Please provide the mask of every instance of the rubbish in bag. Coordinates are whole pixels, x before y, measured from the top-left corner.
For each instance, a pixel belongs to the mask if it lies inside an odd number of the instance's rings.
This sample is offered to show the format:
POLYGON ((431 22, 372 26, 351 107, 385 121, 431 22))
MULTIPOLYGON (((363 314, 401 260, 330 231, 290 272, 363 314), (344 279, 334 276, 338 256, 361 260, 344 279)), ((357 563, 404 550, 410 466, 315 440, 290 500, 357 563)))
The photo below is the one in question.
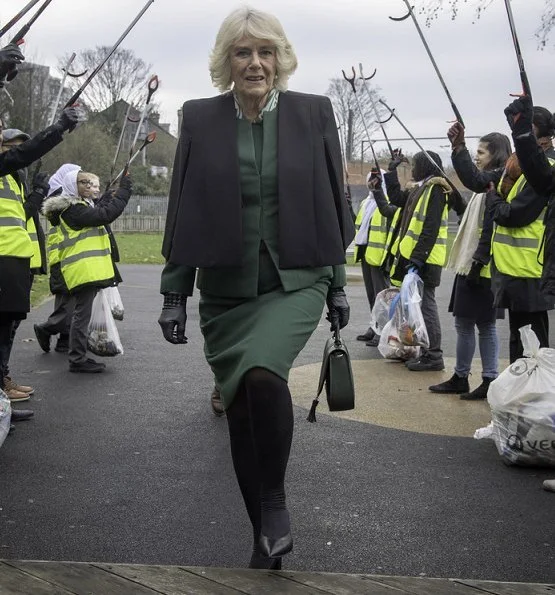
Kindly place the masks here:
POLYGON ((102 290, 106 292, 106 296, 114 319, 121 321, 124 319, 124 308, 121 296, 117 286, 112 286, 102 290))
POLYGON ((381 291, 377 294, 371 314, 370 326, 378 335, 382 335, 382 330, 390 319, 390 307, 394 299, 399 293, 400 289, 397 287, 390 287, 381 291))
POLYGON ((475 438, 488 437, 494 441, 500 455, 507 464, 555 467, 555 349, 540 348, 537 338, 530 325, 519 328, 524 349, 524 357, 517 360, 502 372, 499 377, 490 384, 487 397, 492 416, 491 432, 485 434, 478 429, 475 438))
POLYGON ((4 391, 0 389, 0 448, 5 440, 5 439, 9 432, 11 419, 11 404, 9 399, 4 391))
POLYGON ((380 340, 377 348, 384 358, 398 360, 406 361, 410 359, 418 357, 421 348, 414 346, 408 346, 403 344, 399 337, 395 315, 391 320, 389 320, 383 328, 380 336, 380 340))
POLYGON ((417 273, 413 271, 409 271, 405 276, 402 283, 400 291, 400 298, 395 309, 394 317, 397 317, 396 322, 399 338, 403 345, 410 346, 417 346, 425 348, 429 348, 429 339, 421 308, 423 286, 423 282, 417 273))
POLYGON ((112 357, 123 353, 123 349, 117 328, 106 296, 105 289, 101 289, 96 295, 93 302, 91 318, 89 325, 87 346, 89 351, 96 355, 103 357, 112 357))

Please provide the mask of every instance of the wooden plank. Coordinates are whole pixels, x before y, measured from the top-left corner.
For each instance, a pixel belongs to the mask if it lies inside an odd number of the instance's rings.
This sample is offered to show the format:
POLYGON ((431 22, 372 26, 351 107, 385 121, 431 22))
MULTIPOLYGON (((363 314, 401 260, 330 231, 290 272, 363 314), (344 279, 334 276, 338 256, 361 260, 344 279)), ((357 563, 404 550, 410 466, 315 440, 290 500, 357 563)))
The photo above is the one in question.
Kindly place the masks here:
POLYGON ((412 592, 395 587, 376 582, 379 577, 357 574, 346 574, 315 572, 283 571, 278 573, 296 582, 334 595, 402 595, 412 592))
POLYGON ((376 576, 372 576, 374 581, 396 587, 413 595, 479 595, 479 592, 473 587, 467 586, 457 581, 449 579, 441 579, 425 577, 376 576))
MULTIPOLYGON (((67 589, 76 595, 104 595, 114 593, 121 595, 155 595, 155 591, 126 579, 121 578, 99 568, 94 567, 87 563, 65 562, 10 562, 11 565, 53 584, 67 589)), ((34 594, 33 590, 28 592, 34 594)))
POLYGON ((264 594, 279 595, 323 595, 322 590, 303 585, 290 580, 284 576, 282 572, 250 569, 232 569, 187 567, 183 567, 189 572, 211 580, 222 585, 236 589, 243 593, 250 595, 260 595, 264 594))
POLYGON ((555 585, 551 584, 524 583, 487 581, 463 580, 457 580, 459 583, 479 589, 488 594, 499 595, 555 595, 555 585))
POLYGON ((12 566, 8 563, 0 562, 0 595, 73 595, 72 592, 53 585, 40 579, 30 575, 12 566))
POLYGON ((111 564, 95 564, 93 565, 161 592, 165 595, 230 595, 243 593, 235 589, 221 585, 210 580, 189 572, 184 568, 173 566, 162 566, 111 564))

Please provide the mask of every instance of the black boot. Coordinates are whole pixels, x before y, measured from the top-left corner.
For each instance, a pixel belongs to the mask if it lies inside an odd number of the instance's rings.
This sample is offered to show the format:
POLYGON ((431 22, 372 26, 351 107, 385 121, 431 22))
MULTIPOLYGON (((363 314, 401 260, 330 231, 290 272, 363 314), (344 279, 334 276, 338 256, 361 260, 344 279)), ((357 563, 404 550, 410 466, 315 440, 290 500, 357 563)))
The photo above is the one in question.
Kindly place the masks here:
POLYGON ((369 327, 366 331, 366 332, 362 334, 357 336, 356 339, 360 341, 371 341, 375 335, 376 334, 372 327, 369 327))
POLYGON ((254 543, 253 549, 250 562, 247 568, 253 569, 282 570, 282 557, 273 557, 273 558, 262 555, 262 554, 257 543, 254 543))
POLYGON ((435 385, 430 386, 429 390, 434 393, 453 394, 468 393, 470 389, 468 379, 468 377, 461 377, 454 373, 452 377, 445 382, 435 385))
POLYGON ((487 377, 483 377, 483 383, 474 390, 470 392, 466 392, 460 395, 460 399, 465 400, 482 400, 487 398, 487 394, 490 383, 495 379, 487 377))

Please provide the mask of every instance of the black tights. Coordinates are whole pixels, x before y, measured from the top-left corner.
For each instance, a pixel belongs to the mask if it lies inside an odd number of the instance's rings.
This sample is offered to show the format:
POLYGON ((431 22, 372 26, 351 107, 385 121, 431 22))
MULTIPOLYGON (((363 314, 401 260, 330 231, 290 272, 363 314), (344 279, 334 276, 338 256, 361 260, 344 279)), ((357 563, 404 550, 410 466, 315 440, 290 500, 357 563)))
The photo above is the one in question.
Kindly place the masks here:
MULTIPOLYGON (((293 430, 293 412, 290 392, 287 383, 275 374, 263 368, 253 368, 246 373, 231 406, 226 410, 234 469, 253 529, 253 540, 256 548, 261 531, 270 535, 279 528, 276 524, 276 515, 264 514, 269 511, 281 510, 286 515, 284 481, 291 446, 293 430)), ((277 516, 277 524, 284 518, 277 516)))

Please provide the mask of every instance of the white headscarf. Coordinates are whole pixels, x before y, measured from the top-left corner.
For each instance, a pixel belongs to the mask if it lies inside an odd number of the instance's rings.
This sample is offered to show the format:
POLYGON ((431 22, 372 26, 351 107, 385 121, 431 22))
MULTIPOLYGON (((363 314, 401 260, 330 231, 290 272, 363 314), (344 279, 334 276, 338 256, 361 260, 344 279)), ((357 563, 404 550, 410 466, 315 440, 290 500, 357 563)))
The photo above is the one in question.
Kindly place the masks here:
POLYGON ((50 177, 49 181, 49 185, 50 189, 47 196, 49 196, 54 192, 62 188, 63 177, 64 178, 66 174, 72 171, 77 171, 81 170, 81 167, 75 164, 68 163, 63 165, 50 177))
POLYGON ((77 184, 77 179, 80 168, 78 169, 74 169, 66 173, 61 182, 62 194, 75 197, 79 197, 78 189, 77 184))

